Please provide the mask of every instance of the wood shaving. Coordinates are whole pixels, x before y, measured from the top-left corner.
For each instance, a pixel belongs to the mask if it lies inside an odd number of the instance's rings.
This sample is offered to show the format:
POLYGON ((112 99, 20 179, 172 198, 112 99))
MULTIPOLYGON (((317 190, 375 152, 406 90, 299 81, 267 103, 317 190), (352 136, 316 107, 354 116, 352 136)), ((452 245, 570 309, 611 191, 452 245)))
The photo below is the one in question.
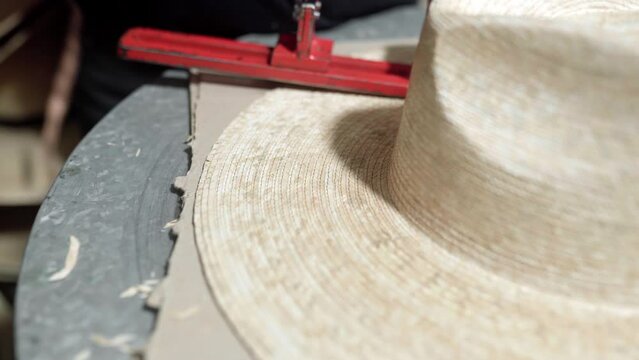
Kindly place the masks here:
POLYGON ((76 354, 73 358, 73 360, 89 360, 91 356, 91 352, 89 349, 85 349, 80 352, 76 354))
POLYGON ((168 222, 164 225, 163 229, 168 229, 173 227, 177 224, 178 220, 179 219, 175 219, 168 222))
POLYGON ((63 268, 53 274, 49 277, 49 281, 59 281, 65 279, 73 270, 76 266, 80 248, 80 242, 75 236, 71 235, 69 239, 69 247, 63 268))
POLYGON ((134 285, 126 289, 120 294, 119 298, 130 298, 140 294, 140 298, 147 298, 154 288, 160 281, 157 279, 150 279, 145 281, 141 284, 134 285))
POLYGON ((102 335, 98 334, 91 334, 91 341, 97 345, 102 347, 113 348, 123 353, 127 354, 131 354, 133 351, 131 347, 128 343, 132 341, 136 336, 132 334, 123 334, 117 335, 112 338, 108 338, 102 335))

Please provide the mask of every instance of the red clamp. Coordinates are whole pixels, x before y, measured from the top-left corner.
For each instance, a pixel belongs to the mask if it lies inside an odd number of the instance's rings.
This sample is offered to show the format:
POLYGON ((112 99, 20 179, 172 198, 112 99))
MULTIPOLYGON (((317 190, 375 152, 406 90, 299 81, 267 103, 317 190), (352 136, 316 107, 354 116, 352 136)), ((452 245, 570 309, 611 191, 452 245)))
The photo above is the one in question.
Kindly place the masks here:
POLYGON ((331 61, 333 42, 332 40, 315 37, 315 22, 319 15, 320 2, 314 3, 297 3, 295 9, 294 16, 298 22, 297 34, 281 34, 277 44, 272 53, 271 62, 272 66, 285 67, 320 72, 326 72, 331 61))
POLYGON ((274 48, 261 45, 208 36, 194 35, 144 28, 135 28, 126 32, 120 40, 119 52, 122 58, 184 68, 196 68, 206 71, 228 75, 246 77, 327 89, 395 97, 405 97, 407 91, 411 65, 375 61, 332 55, 333 40, 315 37, 315 22, 319 15, 321 4, 317 1, 297 1, 294 15, 298 22, 297 34, 282 34, 274 48))

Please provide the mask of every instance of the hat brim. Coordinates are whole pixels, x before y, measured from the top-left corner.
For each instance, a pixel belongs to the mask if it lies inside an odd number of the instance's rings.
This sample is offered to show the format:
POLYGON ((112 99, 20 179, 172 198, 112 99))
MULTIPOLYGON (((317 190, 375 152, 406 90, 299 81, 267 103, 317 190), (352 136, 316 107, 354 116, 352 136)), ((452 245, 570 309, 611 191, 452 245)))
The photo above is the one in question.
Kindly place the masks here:
POLYGON ((415 226, 393 204, 388 185, 392 151, 404 101, 368 96, 280 89, 270 92, 247 109, 224 132, 207 159, 197 192, 194 219, 196 239, 206 276, 214 296, 238 334, 259 358, 327 359, 340 358, 511 358, 592 358, 636 355, 639 351, 639 317, 636 309, 599 305, 529 287, 493 273, 477 263, 463 259, 432 240, 438 234, 415 226))

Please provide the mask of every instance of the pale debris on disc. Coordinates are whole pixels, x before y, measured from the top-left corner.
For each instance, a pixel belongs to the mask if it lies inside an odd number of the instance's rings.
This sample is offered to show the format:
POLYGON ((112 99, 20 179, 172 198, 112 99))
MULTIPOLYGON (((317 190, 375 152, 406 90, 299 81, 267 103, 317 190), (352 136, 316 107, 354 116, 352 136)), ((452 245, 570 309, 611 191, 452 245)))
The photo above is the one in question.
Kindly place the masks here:
POLYGON ((73 360, 89 360, 91 357, 91 351, 88 349, 84 349, 73 357, 73 360))
POLYGON ((49 281, 59 281, 65 279, 72 271, 76 266, 79 253, 80 246, 80 242, 75 236, 71 235, 69 239, 69 247, 64 264, 63 268, 53 274, 49 277, 49 281))
POLYGON ((113 348, 123 353, 127 354, 131 354, 133 351, 129 344, 136 336, 132 334, 123 334, 117 335, 113 338, 109 338, 103 335, 97 334, 91 334, 91 341, 97 345, 102 347, 113 348))
POLYGON ((168 222, 164 225, 163 229, 168 229, 173 227, 177 224, 178 220, 179 219, 175 219, 168 222))
POLYGON ((144 298, 148 297, 153 290, 155 286, 159 283, 159 279, 149 279, 140 284, 134 285, 128 288, 121 293, 119 297, 122 298, 129 298, 140 294, 140 298, 144 298))

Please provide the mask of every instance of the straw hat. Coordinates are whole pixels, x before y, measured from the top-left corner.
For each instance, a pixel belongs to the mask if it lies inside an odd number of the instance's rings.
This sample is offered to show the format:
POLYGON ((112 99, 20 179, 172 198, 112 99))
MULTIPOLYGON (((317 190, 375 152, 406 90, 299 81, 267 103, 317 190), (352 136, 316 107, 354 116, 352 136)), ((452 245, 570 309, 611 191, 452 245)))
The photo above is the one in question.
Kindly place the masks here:
POLYGON ((639 1, 435 0, 432 5, 415 57, 407 102, 387 98, 295 90, 275 90, 253 104, 229 126, 210 153, 198 188, 194 220, 197 241, 207 278, 215 298, 242 340, 258 358, 323 359, 347 358, 466 359, 605 359, 639 358, 639 97, 639 19, 632 11, 639 11, 639 1))

